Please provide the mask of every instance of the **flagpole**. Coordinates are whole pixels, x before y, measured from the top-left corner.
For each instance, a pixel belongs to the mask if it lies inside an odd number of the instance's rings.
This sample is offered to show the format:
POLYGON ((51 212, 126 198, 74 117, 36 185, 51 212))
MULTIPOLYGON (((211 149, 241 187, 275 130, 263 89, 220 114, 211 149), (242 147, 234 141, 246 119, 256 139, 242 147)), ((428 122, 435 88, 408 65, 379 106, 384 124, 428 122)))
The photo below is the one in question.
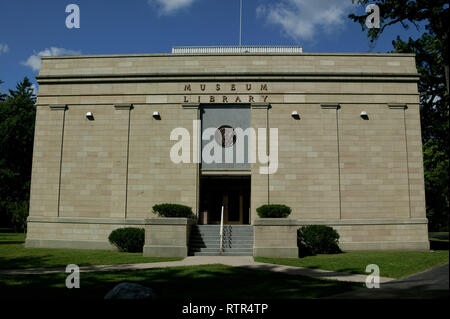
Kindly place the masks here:
POLYGON ((242 0, 240 0, 240 19, 239 36, 239 46, 242 46, 242 0))

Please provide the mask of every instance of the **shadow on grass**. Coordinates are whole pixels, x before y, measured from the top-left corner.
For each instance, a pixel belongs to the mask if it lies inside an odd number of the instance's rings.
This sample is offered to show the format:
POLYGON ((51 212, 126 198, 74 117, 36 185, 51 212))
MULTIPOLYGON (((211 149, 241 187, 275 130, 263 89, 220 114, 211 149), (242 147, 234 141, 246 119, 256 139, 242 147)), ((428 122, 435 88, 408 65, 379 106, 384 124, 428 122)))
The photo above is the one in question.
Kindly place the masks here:
POLYGON ((332 296, 326 299, 379 299, 383 300, 390 299, 449 299, 449 290, 430 289, 427 285, 418 285, 413 287, 403 288, 383 287, 383 289, 362 289, 355 291, 345 293, 332 296))
MULTIPOLYGON (((300 267, 294 266, 293 268, 289 268, 282 271, 286 274, 308 276, 325 279, 332 277, 338 276, 343 278, 351 276, 359 273, 353 268, 345 268, 343 267, 335 271, 328 270, 324 271, 315 266, 300 267)), ((282 264, 267 264, 263 265, 258 265, 246 266, 246 268, 256 269, 257 270, 274 271, 282 264)))
POLYGON ((430 249, 433 250, 449 250, 449 241, 447 240, 430 240, 430 249))
POLYGON ((23 241, 15 240, 11 240, 9 241, 0 241, 0 245, 6 245, 17 244, 21 244, 25 243, 23 241))
POLYGON ((117 284, 121 282, 134 282, 153 289, 159 298, 166 299, 204 298, 211 299, 278 299, 301 298, 320 298, 344 292, 361 287, 361 284, 323 280, 266 271, 263 266, 257 269, 250 269, 242 267, 232 267, 221 265, 206 265, 208 266, 175 267, 143 270, 85 273, 80 274, 80 289, 66 289, 65 283, 66 274, 3 276, 0 280, 0 297, 10 299, 65 299, 69 298, 84 299, 103 299, 104 295, 117 284))
POLYGON ((413 299, 426 299, 449 298, 448 281, 449 265, 447 264, 435 267, 426 271, 408 276, 403 278, 382 284, 382 289, 359 289, 331 297, 339 299, 343 298, 348 299, 360 298, 371 299, 396 299, 400 298, 413 299))
POLYGON ((44 255, 40 256, 32 256, 7 258, 3 257, 0 257, 0 270, 13 269, 18 269, 35 268, 42 267, 42 265, 46 265, 48 261, 52 260, 53 256, 49 255, 44 255))

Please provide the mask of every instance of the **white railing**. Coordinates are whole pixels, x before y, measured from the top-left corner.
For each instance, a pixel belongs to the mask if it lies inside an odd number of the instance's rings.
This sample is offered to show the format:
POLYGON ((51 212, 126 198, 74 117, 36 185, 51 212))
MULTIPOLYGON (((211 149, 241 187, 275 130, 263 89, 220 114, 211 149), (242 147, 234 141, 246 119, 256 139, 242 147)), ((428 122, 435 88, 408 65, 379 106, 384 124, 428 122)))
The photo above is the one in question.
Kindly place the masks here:
POLYGON ((172 47, 172 54, 202 54, 241 53, 302 53, 302 47, 298 46, 188 46, 184 47, 172 47))
POLYGON ((219 254, 222 255, 223 253, 223 217, 224 207, 222 204, 221 213, 220 231, 219 236, 219 254))

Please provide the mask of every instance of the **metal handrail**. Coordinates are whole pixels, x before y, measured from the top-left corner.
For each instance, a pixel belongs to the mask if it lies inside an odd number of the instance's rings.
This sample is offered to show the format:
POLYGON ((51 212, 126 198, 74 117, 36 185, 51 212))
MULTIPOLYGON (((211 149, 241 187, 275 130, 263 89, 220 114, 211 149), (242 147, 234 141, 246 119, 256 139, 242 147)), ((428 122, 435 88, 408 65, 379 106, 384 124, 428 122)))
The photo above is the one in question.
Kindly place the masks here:
POLYGON ((219 254, 222 255, 223 253, 223 217, 224 207, 222 204, 221 213, 221 219, 220 228, 220 232, 219 237, 220 235, 219 242, 219 254))

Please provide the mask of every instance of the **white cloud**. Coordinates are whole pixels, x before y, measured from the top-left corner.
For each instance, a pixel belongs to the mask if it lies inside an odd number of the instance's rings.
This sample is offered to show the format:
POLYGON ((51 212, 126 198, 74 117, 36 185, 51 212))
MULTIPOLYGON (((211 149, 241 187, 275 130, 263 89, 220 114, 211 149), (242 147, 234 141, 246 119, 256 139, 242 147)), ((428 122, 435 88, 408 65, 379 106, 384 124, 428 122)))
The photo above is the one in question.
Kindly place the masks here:
POLYGON ((159 13, 162 15, 169 15, 183 8, 187 8, 197 0, 148 0, 149 5, 156 5, 159 9, 159 13))
POLYGON ((73 55, 77 55, 81 54, 81 51, 77 50, 72 50, 63 48, 51 47, 43 50, 30 56, 26 61, 21 62, 21 64, 27 66, 32 67, 33 71, 37 71, 40 69, 41 59, 42 56, 54 56, 73 55))
POLYGON ((257 15, 265 18, 267 22, 280 26, 286 35, 296 40, 310 40, 314 38, 318 32, 323 31, 329 33, 340 28, 345 24, 349 10, 353 6, 351 0, 336 0, 332 1, 326 0, 283 0, 275 5, 260 5, 257 9, 257 15))
POLYGON ((7 44, 0 43, 0 54, 5 53, 7 53, 9 50, 9 48, 7 44))
POLYGON ((31 87, 33 94, 33 95, 37 95, 38 91, 38 89, 37 85, 33 83, 31 86, 31 87))

